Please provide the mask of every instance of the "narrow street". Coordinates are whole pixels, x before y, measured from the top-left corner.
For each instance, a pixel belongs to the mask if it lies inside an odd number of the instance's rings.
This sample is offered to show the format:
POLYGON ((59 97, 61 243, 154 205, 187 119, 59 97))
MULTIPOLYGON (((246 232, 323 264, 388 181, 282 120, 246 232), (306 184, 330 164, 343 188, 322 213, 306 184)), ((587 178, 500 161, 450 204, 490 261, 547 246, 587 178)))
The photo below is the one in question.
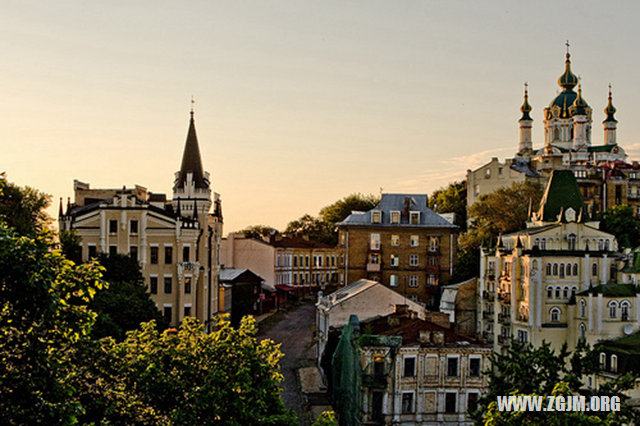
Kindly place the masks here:
POLYGON ((278 321, 268 325, 259 334, 259 338, 269 338, 277 343, 281 343, 281 351, 285 354, 280 363, 282 373, 284 377, 282 396, 286 408, 295 410, 298 415, 301 425, 307 425, 311 423, 305 402, 300 390, 300 386, 297 374, 297 369, 314 364, 315 349, 312 338, 312 332, 315 319, 315 307, 313 303, 309 303, 298 307, 287 313, 280 313, 275 315, 285 315, 278 321))

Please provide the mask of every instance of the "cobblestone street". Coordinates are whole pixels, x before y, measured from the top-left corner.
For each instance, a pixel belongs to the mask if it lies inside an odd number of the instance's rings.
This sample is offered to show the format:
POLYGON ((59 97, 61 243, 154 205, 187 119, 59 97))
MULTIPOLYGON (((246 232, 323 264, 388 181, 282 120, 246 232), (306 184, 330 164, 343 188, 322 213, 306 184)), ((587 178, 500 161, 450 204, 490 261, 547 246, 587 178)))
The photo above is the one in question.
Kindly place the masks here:
POLYGON ((315 347, 312 343, 312 332, 315 319, 315 305, 310 302, 287 313, 278 313, 278 321, 267 325, 259 334, 259 338, 269 338, 281 344, 281 351, 285 354, 280 363, 284 378, 282 396, 286 408, 295 410, 299 417, 301 425, 307 425, 311 423, 305 401, 300 389, 300 385, 297 375, 297 369, 314 364, 315 347))

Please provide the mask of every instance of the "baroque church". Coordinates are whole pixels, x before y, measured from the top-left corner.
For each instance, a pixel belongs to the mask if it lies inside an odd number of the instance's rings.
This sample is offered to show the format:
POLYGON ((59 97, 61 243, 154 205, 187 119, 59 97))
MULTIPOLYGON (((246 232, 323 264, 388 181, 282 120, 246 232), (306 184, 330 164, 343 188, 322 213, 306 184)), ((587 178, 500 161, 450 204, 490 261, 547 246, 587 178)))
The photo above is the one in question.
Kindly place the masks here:
POLYGON ((195 126, 194 113, 192 108, 180 170, 175 173, 171 198, 159 193, 152 193, 142 186, 118 189, 93 188, 87 183, 74 180, 74 201, 68 200, 65 210, 60 198, 59 231, 75 230, 81 238, 82 260, 87 261, 101 253, 129 255, 139 261, 145 282, 152 299, 170 325, 178 325, 186 316, 194 316, 204 322, 208 330, 213 316, 218 312, 219 270, 219 255, 223 221, 220 194, 211 191, 210 173, 204 170, 195 126))

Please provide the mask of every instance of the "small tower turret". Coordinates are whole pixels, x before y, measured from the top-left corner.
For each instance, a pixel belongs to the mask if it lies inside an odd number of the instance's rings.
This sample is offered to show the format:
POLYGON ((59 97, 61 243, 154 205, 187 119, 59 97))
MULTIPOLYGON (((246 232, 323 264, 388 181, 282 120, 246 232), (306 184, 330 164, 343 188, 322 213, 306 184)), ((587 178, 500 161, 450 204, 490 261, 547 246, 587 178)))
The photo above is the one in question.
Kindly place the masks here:
POLYGON ((525 82, 524 97, 524 101, 520 109, 522 113, 522 116, 519 121, 520 133, 519 154, 523 155, 532 152, 532 123, 533 121, 530 115, 532 109, 528 101, 528 84, 525 82))
POLYGON ((617 121, 614 116, 616 109, 612 103, 612 97, 611 84, 609 84, 609 90, 608 103, 604 111, 606 115, 606 119, 603 121, 604 129, 604 141, 605 145, 616 145, 617 143, 616 139, 617 121))
POLYGON ((582 97, 582 92, 581 83, 578 86, 578 94, 573 104, 569 110, 573 120, 573 128, 574 132, 573 145, 573 149, 577 150, 581 148, 584 148, 590 145, 588 126, 589 107, 585 100, 582 97))

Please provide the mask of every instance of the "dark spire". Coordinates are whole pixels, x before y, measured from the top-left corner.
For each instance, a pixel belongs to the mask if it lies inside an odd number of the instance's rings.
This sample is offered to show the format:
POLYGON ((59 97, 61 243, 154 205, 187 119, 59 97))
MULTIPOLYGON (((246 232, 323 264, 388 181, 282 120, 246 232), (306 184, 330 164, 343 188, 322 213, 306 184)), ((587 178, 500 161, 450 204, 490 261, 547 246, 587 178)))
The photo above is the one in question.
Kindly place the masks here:
POLYGON ((180 198, 179 197, 177 203, 177 207, 176 214, 179 219, 181 216, 181 211, 180 198))
POLYGON ((587 109, 590 108, 586 102, 582 97, 582 93, 581 84, 578 84, 578 94, 573 104, 569 109, 572 116, 577 115, 588 115, 587 109))
POLYGON ((569 91, 573 89, 578 83, 578 78, 571 71, 571 65, 569 49, 569 43, 567 40, 566 44, 567 50, 566 54, 565 67, 565 71, 561 77, 559 78, 558 83, 565 91, 569 91))
POLYGON ((604 123, 609 122, 617 122, 617 121, 614 117, 616 110, 612 103, 612 97, 611 84, 609 84, 609 90, 608 103, 604 111, 607 116, 605 120, 604 119, 604 123))
POLYGON ((209 187, 208 182, 205 180, 200 152, 195 126, 193 104, 190 113, 190 120, 189 127, 178 178, 176 180, 174 187, 179 187, 183 186, 187 179, 187 173, 191 172, 193 175, 193 179, 196 188, 205 189, 209 187))
POLYGON ((497 248, 500 249, 504 248, 503 242, 502 239, 502 234, 499 234, 498 239, 497 248))
POLYGON ((70 214, 71 206, 70 196, 69 198, 68 196, 67 201, 67 208, 66 213, 67 215, 70 214))
POLYGON ((59 218, 60 218, 64 215, 63 208, 63 197, 60 197, 59 204, 59 218))
POLYGON ((197 220, 197 200, 194 199, 193 215, 193 219, 196 220, 197 220))
POLYGON ((532 120, 530 113, 533 110, 528 102, 528 85, 525 81, 524 87, 525 85, 524 96, 524 102, 520 109, 523 114, 520 120, 518 121, 528 120, 532 120))
POLYGON ((569 170, 554 170, 549 178, 544 195, 540 203, 540 207, 537 216, 538 220, 549 222, 555 222, 560 220, 565 210, 571 208, 578 213, 584 205, 583 198, 578 187, 574 174, 569 170))
POLYGON ((516 237, 516 243, 515 248, 523 248, 522 241, 521 243, 520 237, 518 234, 516 237))

